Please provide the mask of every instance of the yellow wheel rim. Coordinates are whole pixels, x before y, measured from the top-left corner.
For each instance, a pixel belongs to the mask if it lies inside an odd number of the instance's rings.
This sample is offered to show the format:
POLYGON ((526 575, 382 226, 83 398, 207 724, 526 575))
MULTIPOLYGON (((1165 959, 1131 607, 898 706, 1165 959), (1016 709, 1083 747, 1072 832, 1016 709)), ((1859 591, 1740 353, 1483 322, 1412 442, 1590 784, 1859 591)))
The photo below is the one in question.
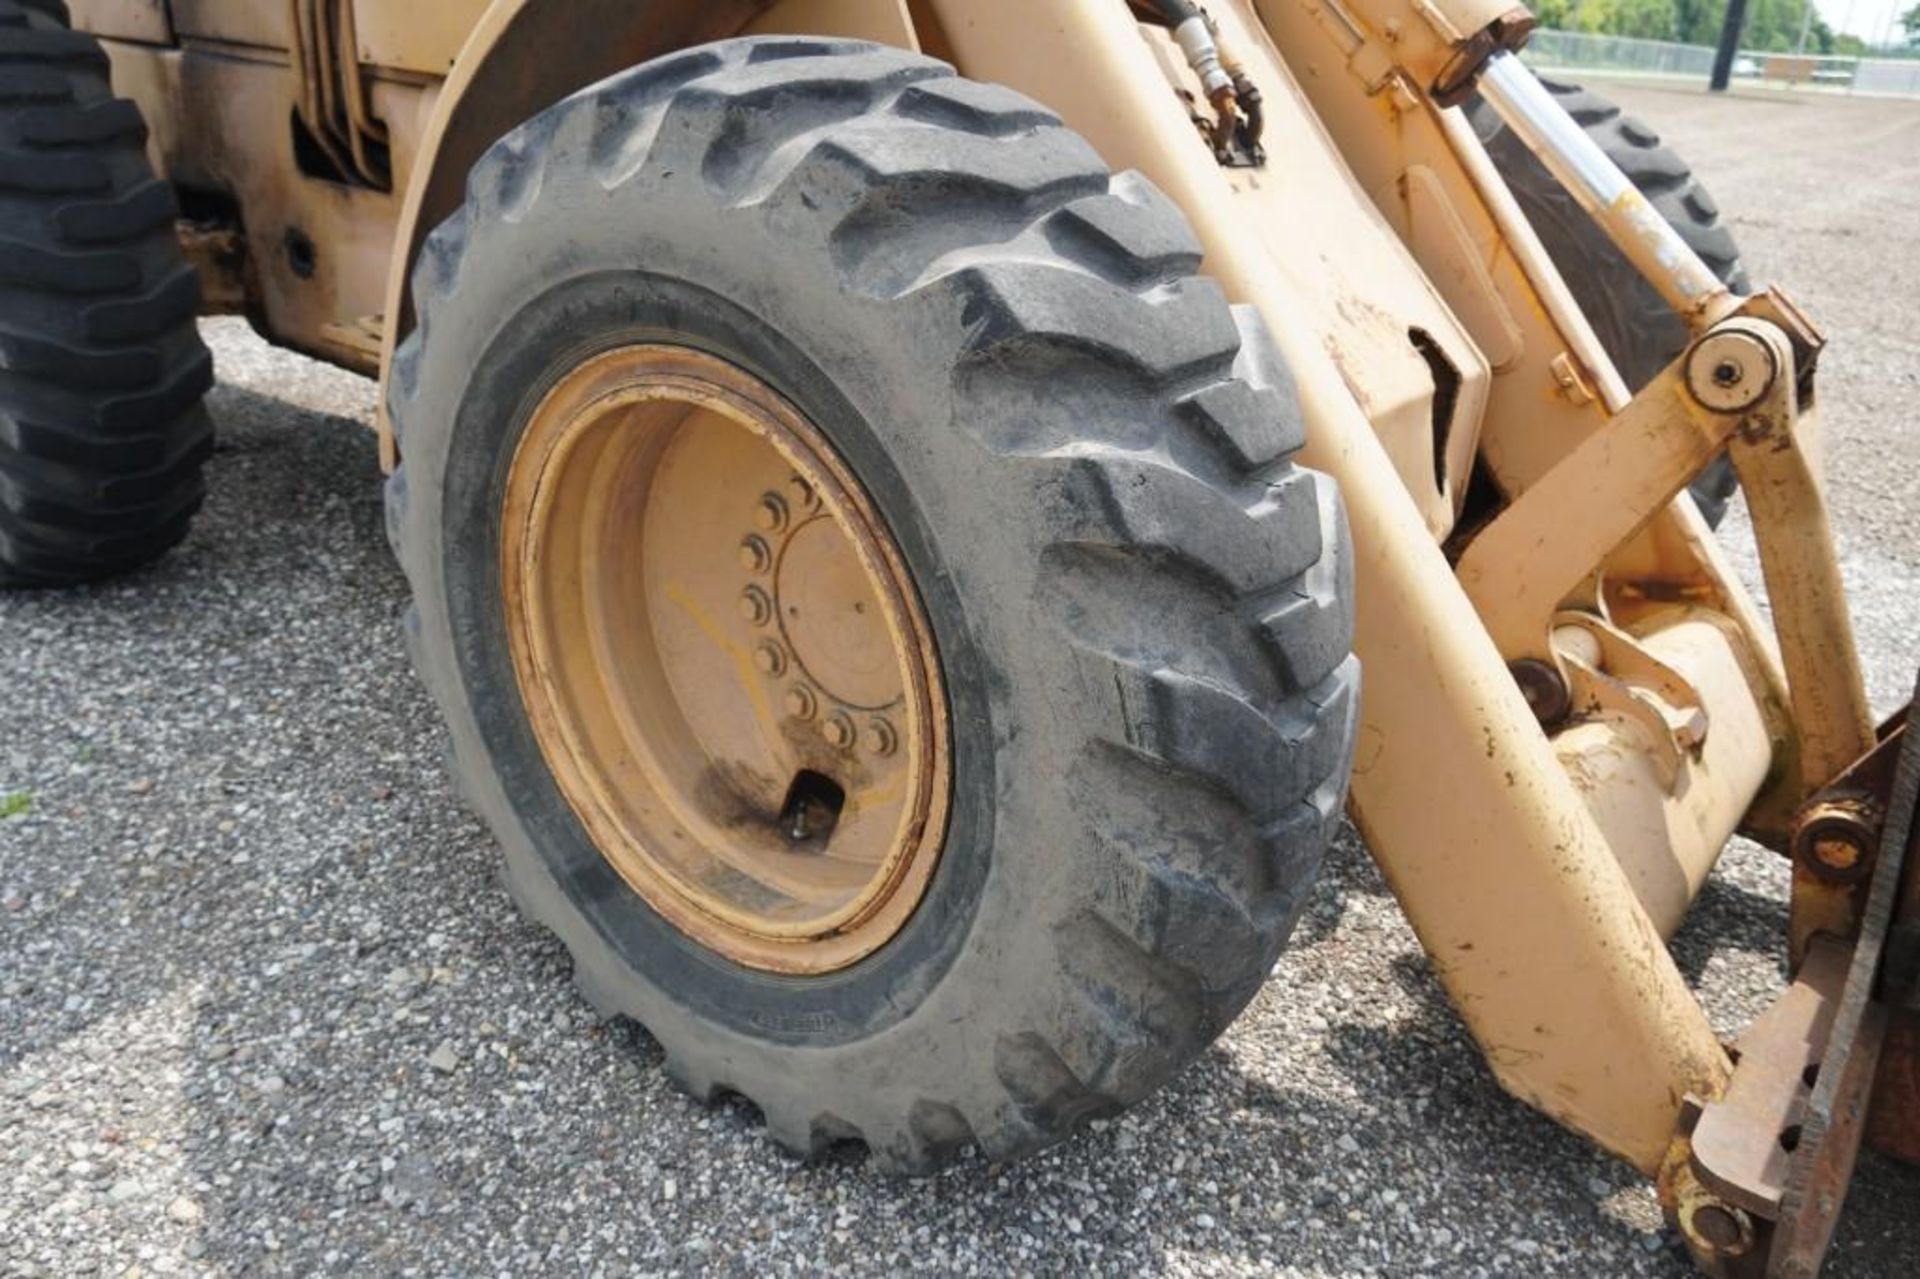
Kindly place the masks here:
POLYGON ((741 965, 787 973, 824 973, 853 963, 898 933, 923 895, 941 851, 950 786, 950 747, 943 686, 932 637, 896 543, 835 450, 787 399, 734 364, 687 348, 651 344, 620 347, 581 362, 541 399, 513 456, 505 495, 502 570, 509 639, 521 693, 547 766, 601 853, 644 900, 686 935, 741 965))

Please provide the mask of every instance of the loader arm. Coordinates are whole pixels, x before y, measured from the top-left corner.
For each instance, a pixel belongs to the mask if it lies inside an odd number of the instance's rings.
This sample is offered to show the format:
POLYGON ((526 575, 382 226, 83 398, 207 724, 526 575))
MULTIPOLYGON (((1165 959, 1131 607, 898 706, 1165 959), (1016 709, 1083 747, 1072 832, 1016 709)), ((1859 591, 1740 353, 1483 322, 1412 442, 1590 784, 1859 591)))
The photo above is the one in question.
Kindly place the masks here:
MULTIPOLYGON (((1309 460, 1341 480, 1357 544, 1358 650, 1368 674, 1352 794, 1356 819, 1494 1069, 1509 1089, 1650 1171, 1664 1154, 1682 1096, 1720 1088, 1729 1064, 1634 890, 1633 859, 1709 858, 1719 850, 1618 848, 1565 767, 1389 451, 1380 422, 1369 417, 1364 371, 1344 364, 1305 296, 1293 240, 1267 228, 1299 225, 1301 204, 1324 203, 1367 182, 1337 161, 1362 149, 1351 133, 1332 143, 1281 53, 1250 6, 1214 5, 1213 17, 1274 104, 1270 132, 1298 120, 1296 140, 1274 136, 1273 155, 1304 151, 1333 171, 1314 180, 1276 181, 1223 169, 1200 147, 1180 103, 1165 91, 1112 93, 1110 85, 1153 85, 1162 68, 1129 15, 1097 0, 1002 6, 989 0, 976 24, 946 24, 963 66, 1045 97, 1118 164, 1139 166, 1190 213, 1208 250, 1208 268, 1234 296, 1258 304, 1291 362, 1309 417, 1309 460), (1032 38, 1014 45, 992 37, 1024 11, 1032 38), (1063 86, 1043 73, 1071 62, 1088 73, 1063 86)), ((1569 349, 1538 304, 1496 293, 1503 310, 1525 326, 1500 375, 1529 412, 1505 415, 1502 395, 1490 394, 1479 447, 1517 490, 1551 464, 1529 451, 1508 462, 1498 448, 1508 435, 1555 436, 1563 449, 1605 427, 1604 408, 1560 391, 1550 369, 1569 349)), ((1694 582, 1687 608, 1742 598, 1690 511, 1656 514, 1637 551, 1664 580, 1694 582)), ((1695 647, 1667 659, 1727 688, 1752 724, 1767 681, 1724 677, 1726 670, 1763 672, 1766 649, 1738 625, 1701 628, 1695 647)), ((1716 783, 1685 786, 1691 800, 1720 806, 1704 823, 1729 834, 1753 796, 1716 783)), ((1416 78, 1400 76, 1413 106, 1365 103, 1390 146, 1405 114, 1439 114, 1416 78)), ((1631 713, 1621 712, 1619 757, 1645 757, 1631 713)), ((1322 253, 1378 254, 1354 229, 1322 253)), ((1408 289, 1422 286, 1420 266, 1400 250, 1408 289)), ((1652 776, 1619 769, 1621 785, 1652 788, 1652 776)), ((1395 300, 1376 294, 1360 302, 1387 311, 1395 300)), ((1452 206, 1467 226, 1476 203, 1452 206)), ((1426 167, 1438 172, 1446 156, 1433 151, 1426 167)), ((1644 503, 1656 512, 1670 491, 1644 503)))
POLYGON ((1813 381, 1821 334, 1781 293, 1736 300, 1510 54, 1531 23, 1523 11, 1368 0, 1221 0, 1209 8, 1219 43, 1261 88, 1267 119, 1267 171, 1224 165, 1195 142, 1189 113, 1154 80, 1179 77, 1179 60, 1115 6, 1090 0, 932 5, 962 66, 1038 95, 1094 139, 1113 163, 1141 168, 1186 209, 1206 242, 1209 269, 1236 298, 1257 303, 1290 359, 1309 415, 1308 460, 1342 481, 1357 545, 1358 648, 1368 676, 1353 787, 1353 813, 1451 996, 1507 1089, 1653 1174, 1695 1257, 1713 1271, 1794 1273, 1818 1263, 1856 1145, 1885 1009, 1867 1002, 1895 904, 1909 795, 1881 777, 1847 867, 1853 885, 1875 876, 1879 905, 1824 918, 1854 960, 1852 980, 1790 993, 1836 1029, 1781 1080, 1758 1053, 1736 1070, 1664 946, 1730 835, 1742 829, 1796 857, 1796 913, 1830 882, 1809 831, 1833 782, 1876 749, 1818 476, 1813 381), (1476 84, 1695 334, 1689 350, 1631 399, 1475 140, 1450 105, 1476 84), (1729 450, 1751 506, 1776 623, 1767 629, 1683 491, 1721 449, 1729 450), (1426 384, 1427 447, 1406 448, 1406 401, 1367 353, 1377 337, 1353 313, 1422 329, 1437 298, 1450 371, 1426 384), (1687 1142, 1703 1107, 1715 1131, 1735 1127, 1773 1151, 1809 1116, 1787 1193, 1740 1192, 1753 1168, 1709 1164, 1687 1142), (1495 492, 1466 501, 1445 486, 1463 432, 1495 492), (1346 231, 1312 247, 1335 265, 1320 278, 1294 231, 1338 207, 1346 231), (1719 1098, 1772 1086, 1773 1110, 1715 1112, 1719 1098), (1457 411, 1464 385, 1471 420, 1438 420, 1443 388, 1457 411), (1809 1092, 1823 1051, 1837 1068, 1809 1092))

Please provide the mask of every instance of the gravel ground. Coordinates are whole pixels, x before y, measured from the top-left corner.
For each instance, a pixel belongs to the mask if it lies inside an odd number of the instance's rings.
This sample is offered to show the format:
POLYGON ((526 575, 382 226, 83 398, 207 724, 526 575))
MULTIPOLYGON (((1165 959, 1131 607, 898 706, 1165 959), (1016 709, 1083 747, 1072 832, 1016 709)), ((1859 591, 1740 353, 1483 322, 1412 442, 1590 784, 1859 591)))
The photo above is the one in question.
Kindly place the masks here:
MULTIPOLYGON (((885 1180, 852 1158, 801 1168, 770 1147, 749 1107, 700 1108, 674 1092, 645 1033, 601 1020, 571 992, 562 948, 515 916, 492 878, 493 849, 443 774, 435 716, 405 663, 396 622, 404 587, 384 545, 367 383, 266 347, 234 321, 207 325, 224 377, 213 403, 223 433, 207 515, 183 550, 137 578, 92 590, 0 597, 7 656, 0 733, 0 818, 0 1273, 645 1272, 685 1268, 989 1271, 1686 1274, 1638 1176, 1500 1094, 1438 992, 1411 934, 1350 831, 1276 979, 1214 1050, 1153 1101, 1061 1149, 1014 1168, 973 1161, 919 1184, 885 1180)), ((1907 424, 1920 401, 1920 266, 1909 243, 1920 218, 1920 105, 1761 97, 1724 100, 1634 86, 1618 93, 1692 156, 1731 215, 1759 277, 1787 280, 1835 339, 1823 378, 1837 521, 1878 706, 1896 706, 1911 677, 1920 610, 1920 474, 1907 424)), ((1731 1032, 1777 991, 1785 909, 1781 865, 1755 849, 1733 851, 1677 948, 1718 1022, 1731 1032)), ((1920 1174, 1869 1159, 1843 1222, 1832 1274, 1920 1271, 1920 1238, 1907 1228, 1920 1174)))

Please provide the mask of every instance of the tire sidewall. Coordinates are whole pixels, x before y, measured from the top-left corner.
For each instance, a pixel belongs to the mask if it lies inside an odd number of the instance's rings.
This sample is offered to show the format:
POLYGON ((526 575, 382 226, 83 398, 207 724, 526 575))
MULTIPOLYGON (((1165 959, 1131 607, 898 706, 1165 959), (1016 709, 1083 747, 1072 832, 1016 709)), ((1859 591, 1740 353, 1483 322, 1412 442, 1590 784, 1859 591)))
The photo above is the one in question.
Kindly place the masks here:
POLYGON ((458 779, 505 847, 506 880, 525 910, 566 942, 591 1002, 644 1023, 663 1046, 668 1071, 699 1098, 735 1090, 759 1103, 778 1141, 797 1152, 857 1134, 897 1169, 929 1172, 970 1141, 1003 1158, 1061 1139, 1081 1120, 1138 1100, 1209 1043, 1256 991, 1297 912, 1344 792, 1356 682, 1339 500, 1321 479, 1291 468, 1299 412, 1259 322, 1195 272, 1201 252, 1176 208, 1136 177, 1113 178, 1088 144, 1031 101, 900 50, 847 42, 749 39, 706 46, 641 66, 572 97, 501 140, 471 173, 465 204, 425 242, 414 278, 419 324, 394 357, 389 399, 404 462, 389 484, 389 525, 414 590, 413 656, 449 721, 458 779), (889 527, 920 595, 943 667, 956 775, 943 860, 905 931, 860 963, 827 977, 777 978, 720 962, 651 913, 592 847, 549 775, 522 708, 500 609, 498 511, 511 448, 555 373, 610 345, 663 338, 700 347, 772 383, 828 438, 889 527))
POLYGON ((538 296, 507 318, 475 364, 452 431, 460 446, 449 454, 442 507, 447 599, 460 679, 503 783, 516 802, 531 845, 578 912, 630 971, 701 1018, 756 1038, 789 1044, 830 1045, 871 1035, 914 1008, 948 968, 964 942, 992 862, 995 779, 985 675, 967 620, 936 546, 880 440, 829 375, 761 319, 711 291, 669 275, 602 271, 572 279, 538 296), (900 932, 860 962, 830 974, 797 979, 742 967, 691 940, 649 906, 600 853, 552 778, 521 700, 507 639, 499 538, 506 481, 514 450, 539 399, 566 371, 601 351, 643 341, 691 346, 739 365, 786 395, 833 444, 880 511, 902 552, 935 635, 947 693, 954 765, 951 804, 941 859, 920 904, 900 932))

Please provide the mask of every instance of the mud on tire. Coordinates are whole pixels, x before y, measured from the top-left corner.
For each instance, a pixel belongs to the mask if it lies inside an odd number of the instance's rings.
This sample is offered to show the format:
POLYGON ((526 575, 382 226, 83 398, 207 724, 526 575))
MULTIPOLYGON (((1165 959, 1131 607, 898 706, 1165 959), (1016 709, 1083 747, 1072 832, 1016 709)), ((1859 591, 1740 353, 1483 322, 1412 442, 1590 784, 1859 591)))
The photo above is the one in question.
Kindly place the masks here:
POLYGON ((889 1168, 925 1173, 972 1144, 997 1158, 1026 1153, 1141 1098, 1214 1040, 1260 987, 1300 909, 1344 797, 1357 694, 1345 525, 1333 484, 1290 463, 1303 429, 1288 378, 1258 320, 1196 274, 1201 253, 1178 211, 1137 175, 1111 176, 1088 146, 1032 101, 900 51, 833 40, 756 39, 698 48, 636 68, 575 95, 501 140, 473 170, 464 206, 427 240, 414 280, 419 322, 398 353, 389 401, 405 463, 389 483, 389 526, 414 594, 407 627, 419 669, 447 717, 460 784, 504 846, 507 881, 523 907, 569 945, 586 995, 652 1031, 675 1078, 699 1097, 734 1091, 760 1105, 773 1136, 801 1154, 858 1138, 889 1168), (497 510, 511 449, 544 385, 593 352, 637 340, 691 344, 750 368, 803 408, 856 473, 904 553, 942 654, 956 758, 946 849, 924 900, 900 934, 850 969, 806 979, 745 970, 695 946, 648 909, 598 855, 547 773, 517 694, 501 610, 497 510))

